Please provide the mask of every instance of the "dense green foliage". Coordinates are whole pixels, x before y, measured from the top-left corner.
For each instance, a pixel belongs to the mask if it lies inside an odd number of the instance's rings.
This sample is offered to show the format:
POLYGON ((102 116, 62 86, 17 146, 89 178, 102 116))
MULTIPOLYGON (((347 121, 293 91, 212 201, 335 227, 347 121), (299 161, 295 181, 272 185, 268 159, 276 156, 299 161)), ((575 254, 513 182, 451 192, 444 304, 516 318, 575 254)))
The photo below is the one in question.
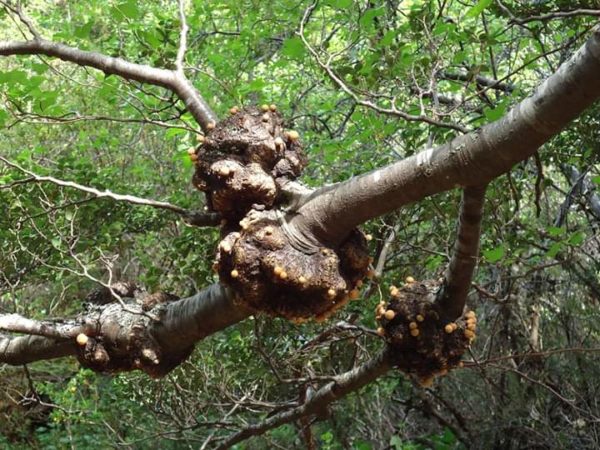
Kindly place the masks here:
MULTIPOLYGON (((481 331, 468 358, 478 361, 423 389, 397 372, 334 405, 332 414, 311 427, 322 449, 521 448, 598 448, 600 441, 600 326, 600 220, 588 201, 599 181, 600 110, 597 104, 533 157, 491 184, 488 192, 480 265, 469 304, 479 314, 481 331), (586 177, 579 189, 568 176, 571 167, 586 177), (567 215, 557 223, 565 199, 573 199, 567 215), (538 317, 540 338, 531 337, 538 317)), ((383 276, 364 290, 369 293, 325 323, 297 325, 256 316, 201 342, 191 358, 163 380, 155 381, 136 373, 110 378, 79 369, 73 360, 58 360, 30 365, 31 386, 20 368, 0 367, 0 445, 15 448, 199 448, 211 434, 226 434, 265 416, 274 408, 298 398, 299 386, 292 378, 345 372, 380 348, 381 341, 366 333, 334 328, 340 319, 371 329, 376 326, 372 310, 388 287, 410 275, 418 279, 440 278, 452 249, 459 191, 433 197, 365 225, 374 238, 370 244, 375 261, 392 233, 383 276), (25 411, 12 405, 32 387, 56 406, 44 423, 33 426, 25 411)), ((472 129, 499 118, 557 68, 581 43, 598 18, 581 15, 520 22, 515 19, 575 8, 600 8, 598 1, 375 1, 321 0, 304 27, 307 43, 314 48, 356 95, 388 110, 392 105, 405 112, 472 129), (509 82, 511 89, 485 89, 475 76, 509 82), (443 73, 467 75, 461 82, 443 77, 443 73)), ((33 172, 125 194, 163 200, 185 207, 201 208, 203 200, 190 184, 192 169, 186 150, 195 143, 195 124, 180 102, 164 90, 43 57, 13 57, 0 59, 0 155, 33 172)), ((188 4, 189 46, 186 58, 187 74, 221 117, 234 105, 274 103, 303 138, 311 162, 302 180, 311 187, 343 180, 449 140, 457 130, 403 119, 360 106, 331 80, 298 34, 308 2, 283 0, 271 1, 194 0, 188 4)), ((0 313, 16 312, 34 318, 71 316, 81 310, 81 301, 97 279, 131 279, 184 297, 217 280, 211 270, 217 232, 187 227, 174 215, 146 207, 89 198, 85 193, 47 183, 17 183, 28 175, 0 163, 0 313)), ((32 0, 24 8, 45 38, 155 66, 173 68, 179 40, 177 2, 124 0, 51 2, 32 0)), ((303 448, 305 444, 296 424, 289 424, 237 448, 303 448)), ((19 39, 25 27, 0 7, 0 40, 19 39)))

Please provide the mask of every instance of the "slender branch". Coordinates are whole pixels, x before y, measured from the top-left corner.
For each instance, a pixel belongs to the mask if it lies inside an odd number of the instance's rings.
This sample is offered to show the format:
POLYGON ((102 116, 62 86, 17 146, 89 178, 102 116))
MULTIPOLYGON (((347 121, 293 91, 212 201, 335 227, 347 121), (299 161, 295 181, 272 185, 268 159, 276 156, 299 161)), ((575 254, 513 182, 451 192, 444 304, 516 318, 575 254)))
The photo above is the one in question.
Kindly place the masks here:
POLYGON ((24 24, 32 35, 36 40, 41 39, 41 36, 35 28, 29 18, 23 13, 20 2, 15 6, 8 2, 4 1, 0 1, 0 4, 18 16, 20 21, 24 24))
POLYGON ((528 17, 522 18, 518 18, 514 17, 511 19, 511 23, 515 23, 521 25, 534 21, 546 21, 551 20, 557 18, 564 18, 580 16, 600 17, 600 10, 596 9, 575 9, 577 10, 565 11, 557 11, 539 15, 533 15, 528 17))
POLYGON ((445 275, 445 279, 442 288, 439 292, 437 300, 442 312, 448 320, 454 320, 462 314, 469 289, 471 285, 472 276, 478 259, 481 225, 485 195, 485 186, 464 188, 460 210, 457 235, 453 254, 445 275))
POLYGON ((180 73, 174 71, 133 63, 120 58, 111 57, 100 53, 81 50, 58 43, 42 39, 37 39, 29 41, 6 41, 0 42, 0 56, 17 55, 44 55, 57 58, 83 66, 92 67, 102 71, 108 75, 114 74, 127 79, 160 86, 172 91, 182 100, 191 114, 204 130, 208 129, 209 124, 216 122, 217 117, 189 80, 180 73))
POLYGON ((220 450, 229 448, 235 444, 254 436, 259 436, 272 429, 301 418, 313 415, 322 410, 329 404, 362 387, 388 372, 392 368, 391 357, 386 349, 375 357, 349 371, 335 377, 334 380, 316 391, 312 397, 308 399, 301 405, 274 415, 258 424, 248 426, 226 438, 217 448, 220 450))
POLYGON ((328 76, 339 88, 353 99, 358 105, 370 108, 380 113, 400 118, 408 121, 421 122, 440 127, 453 129, 464 133, 468 131, 466 128, 456 124, 444 122, 422 115, 415 115, 409 114, 396 108, 394 101, 391 108, 385 108, 378 105, 369 100, 363 99, 346 84, 333 70, 330 65, 331 57, 328 62, 323 62, 318 53, 310 44, 307 40, 304 34, 304 28, 309 17, 318 3, 315 3, 306 9, 305 13, 300 25, 299 35, 304 45, 320 67, 325 71, 328 76))
POLYGON ((452 73, 443 71, 438 74, 441 78, 454 81, 462 81, 469 82, 473 80, 479 85, 483 86, 490 89, 494 89, 510 93, 515 89, 514 85, 480 75, 473 76, 465 73, 452 73))
MULTIPOLYGON (((174 205, 170 203, 147 199, 130 195, 117 194, 107 190, 102 191, 70 181, 65 181, 49 176, 41 176, 24 168, 23 167, 0 156, 0 161, 30 176, 27 182, 48 182, 59 186, 71 188, 90 194, 96 198, 108 198, 113 200, 137 205, 148 206, 158 209, 168 210, 181 216, 188 224, 196 226, 213 226, 218 225, 220 218, 218 214, 212 213, 202 213, 197 211, 193 211, 174 205)), ((0 189, 5 188, 1 184, 0 189)))
POLYGON ((178 0, 179 11, 179 15, 181 27, 180 36, 180 42, 176 59, 176 69, 178 73, 182 76, 184 75, 184 71, 183 64, 187 47, 187 35, 189 30, 186 19, 185 10, 185 0, 178 0))

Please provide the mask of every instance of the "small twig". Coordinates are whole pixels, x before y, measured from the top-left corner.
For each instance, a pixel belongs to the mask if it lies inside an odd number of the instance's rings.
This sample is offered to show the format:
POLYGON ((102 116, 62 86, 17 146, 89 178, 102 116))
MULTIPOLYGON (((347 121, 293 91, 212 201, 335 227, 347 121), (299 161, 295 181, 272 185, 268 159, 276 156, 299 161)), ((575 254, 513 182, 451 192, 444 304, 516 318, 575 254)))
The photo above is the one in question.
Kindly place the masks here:
POLYGON ((176 60, 176 69, 178 73, 183 76, 184 73, 183 64, 187 47, 187 36, 189 28, 186 21, 185 8, 185 0, 178 0, 179 12, 179 17, 181 26, 180 37, 180 41, 177 55, 176 60))
MULTIPOLYGON (((165 202, 147 199, 130 195, 117 194, 107 190, 102 191, 70 181, 61 180, 50 176, 40 176, 5 158, 0 155, 0 161, 30 176, 29 180, 32 182, 45 182, 52 183, 59 186, 71 188, 90 194, 96 198, 108 198, 113 200, 137 205, 148 206, 158 209, 168 210, 181 216, 188 224, 196 226, 212 226, 218 224, 219 216, 211 213, 206 214, 190 210, 165 202)), ((1 184, 0 189, 5 188, 1 184)))
POLYGON ((317 4, 316 2, 306 9, 302 20, 300 26, 298 34, 304 45, 320 67, 325 71, 328 76, 337 86, 354 100, 357 104, 374 110, 380 113, 401 118, 407 121, 422 122, 439 127, 448 128, 464 133, 468 132, 467 128, 457 124, 439 121, 426 116, 422 114, 418 115, 412 115, 398 109, 392 100, 392 108, 384 108, 370 101, 362 98, 345 84, 337 74, 331 68, 330 63, 333 56, 330 56, 328 62, 323 62, 316 51, 308 42, 304 34, 304 27, 309 17, 317 4))

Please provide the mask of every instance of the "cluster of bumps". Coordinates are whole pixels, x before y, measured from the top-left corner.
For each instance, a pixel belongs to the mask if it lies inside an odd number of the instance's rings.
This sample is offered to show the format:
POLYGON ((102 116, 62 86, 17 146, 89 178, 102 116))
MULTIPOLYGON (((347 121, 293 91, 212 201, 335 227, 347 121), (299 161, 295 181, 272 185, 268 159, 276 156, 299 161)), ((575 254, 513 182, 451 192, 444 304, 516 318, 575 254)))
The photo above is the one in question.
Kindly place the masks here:
POLYGON ((377 307, 375 313, 380 326, 377 331, 393 350, 394 364, 401 370, 416 377, 423 386, 430 386, 435 376, 445 376, 451 369, 462 366, 461 357, 475 337, 477 319, 473 311, 468 311, 459 319, 452 321, 446 321, 435 300, 439 285, 439 281, 427 280, 417 283, 412 277, 408 277, 403 287, 390 286, 390 303, 381 302, 377 307))
POLYGON ((349 300, 360 297, 358 292, 372 259, 368 257, 366 237, 359 230, 354 230, 342 245, 335 249, 326 247, 307 249, 296 248, 286 232, 285 215, 293 215, 293 211, 283 211, 288 200, 284 193, 285 185, 299 176, 307 163, 297 132, 284 129, 282 118, 275 105, 264 105, 260 108, 231 109, 229 118, 217 124, 211 124, 205 136, 200 137, 198 147, 190 150, 190 156, 195 165, 193 184, 206 195, 208 209, 222 216, 222 236, 214 267, 222 282, 233 288, 238 303, 257 311, 299 322, 312 318, 323 319, 341 307, 349 300))

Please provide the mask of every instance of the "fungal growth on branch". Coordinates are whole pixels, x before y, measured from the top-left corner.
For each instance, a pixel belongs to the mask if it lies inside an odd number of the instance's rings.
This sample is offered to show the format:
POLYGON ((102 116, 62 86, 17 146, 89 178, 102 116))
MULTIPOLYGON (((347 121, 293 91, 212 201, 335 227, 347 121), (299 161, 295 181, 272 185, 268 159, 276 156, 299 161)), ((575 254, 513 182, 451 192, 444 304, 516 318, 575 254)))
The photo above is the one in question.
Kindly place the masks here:
MULTIPOLYGON (((160 292, 150 294, 140 294, 137 299, 126 298, 110 304, 91 305, 85 316, 84 331, 75 337, 75 341, 78 349, 77 358, 83 366, 102 373, 114 373, 138 369, 156 378, 163 376, 177 366, 191 354, 194 345, 168 354, 162 351, 160 345, 150 333, 153 323, 161 318, 165 311, 161 304, 177 299, 173 295, 160 292)), ((134 292, 142 292, 136 286, 134 292)), ((126 284, 120 283, 117 287, 126 284)))
POLYGON ((453 368, 460 366, 461 357, 475 337, 476 321, 475 313, 471 310, 455 321, 449 322, 441 319, 440 308, 435 301, 440 282, 429 280, 418 282, 408 277, 404 286, 398 288, 393 285, 390 289, 390 303, 381 302, 376 309, 376 319, 380 322, 379 334, 384 337, 392 352, 395 366, 402 371, 415 376, 423 386, 430 386, 435 376, 444 376, 453 368))
POLYGON ((221 281, 235 290, 237 302, 254 310, 300 322, 312 318, 322 320, 341 307, 350 299, 359 297, 358 291, 370 263, 365 236, 359 230, 353 230, 344 242, 336 249, 293 240, 286 218, 295 215, 282 192, 284 185, 299 176, 307 163, 297 132, 284 130, 282 118, 274 105, 264 105, 260 108, 230 109, 231 117, 215 125, 201 140, 201 145, 189 154, 196 166, 193 182, 195 186, 206 194, 208 208, 223 215, 222 231, 223 239, 219 245, 215 268, 221 281))
POLYGON ((323 320, 348 302, 359 297, 359 290, 370 262, 364 236, 360 231, 354 230, 345 242, 337 249, 322 247, 311 253, 307 253, 295 248, 287 238, 284 225, 270 217, 268 213, 252 211, 249 218, 243 219, 241 231, 230 233, 220 242, 216 265, 221 280, 233 288, 237 294, 238 301, 255 310, 297 321, 313 318, 323 320))
POLYGON ((239 221, 255 205, 260 205, 265 208, 271 208, 280 201, 279 196, 282 184, 298 177, 305 166, 307 161, 299 141, 298 133, 294 131, 284 131, 282 118, 274 105, 263 105, 262 109, 250 108, 239 110, 231 108, 232 116, 216 125, 205 136, 200 138, 200 145, 189 154, 197 167, 192 182, 200 190, 205 192, 209 209, 220 214, 227 220, 239 221))

